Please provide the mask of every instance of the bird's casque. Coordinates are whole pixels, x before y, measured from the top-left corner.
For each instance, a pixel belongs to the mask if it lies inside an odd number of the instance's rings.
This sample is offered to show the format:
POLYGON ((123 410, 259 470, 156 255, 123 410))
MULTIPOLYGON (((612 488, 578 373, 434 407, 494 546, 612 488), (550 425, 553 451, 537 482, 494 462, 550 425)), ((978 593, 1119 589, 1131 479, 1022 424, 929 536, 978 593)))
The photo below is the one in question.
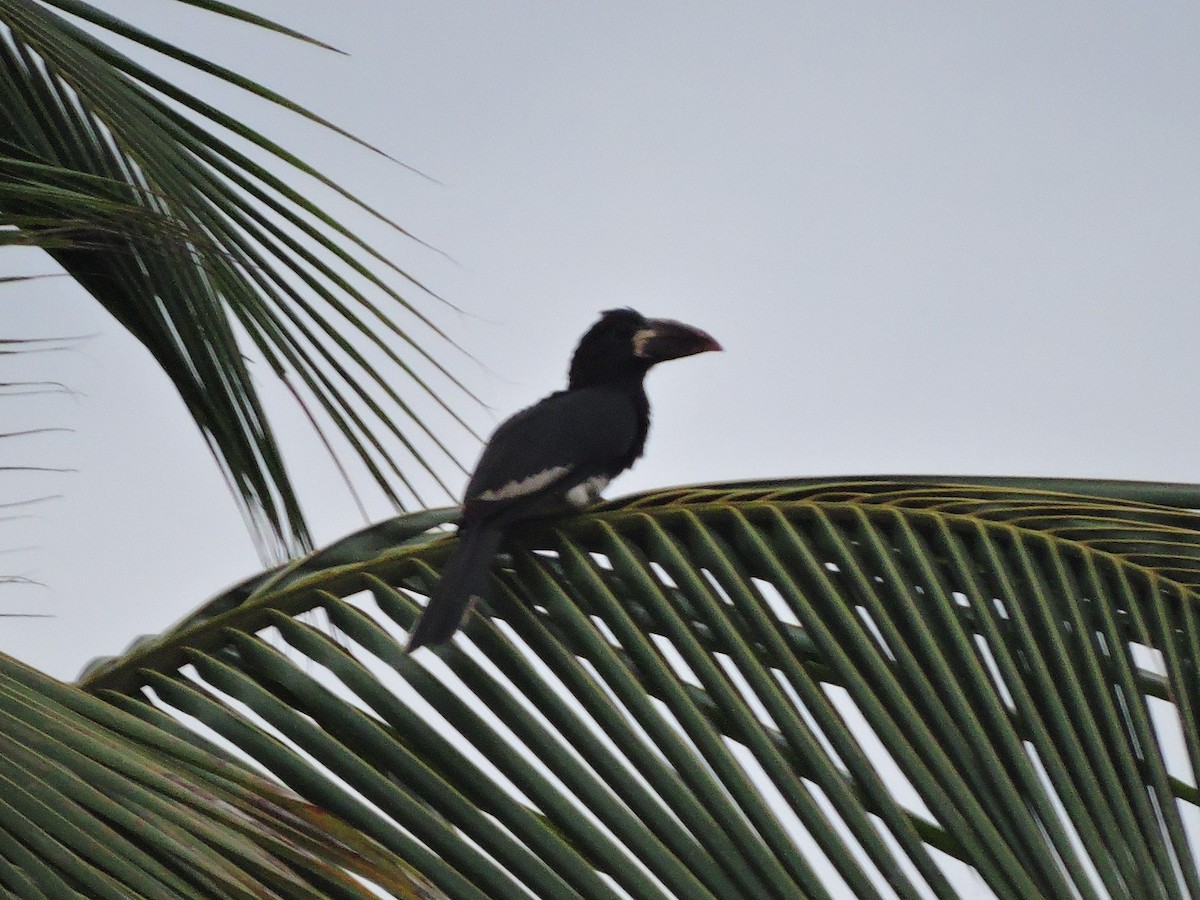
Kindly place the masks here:
POLYGON ((642 454, 649 426, 649 405, 643 386, 644 375, 656 363, 717 349, 721 346, 706 332, 672 320, 648 319, 630 308, 605 311, 580 341, 569 366, 568 387, 521 411, 502 423, 490 438, 471 477, 464 498, 457 545, 410 636, 407 650, 450 640, 474 602, 484 595, 493 561, 509 528, 523 521, 594 503, 610 480, 631 466, 642 454))

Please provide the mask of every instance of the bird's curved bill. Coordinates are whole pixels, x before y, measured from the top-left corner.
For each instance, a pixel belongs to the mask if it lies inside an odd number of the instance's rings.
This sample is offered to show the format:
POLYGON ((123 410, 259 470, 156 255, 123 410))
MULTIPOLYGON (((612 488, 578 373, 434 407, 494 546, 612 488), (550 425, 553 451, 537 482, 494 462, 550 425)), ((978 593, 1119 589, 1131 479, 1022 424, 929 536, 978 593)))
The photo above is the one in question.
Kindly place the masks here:
POLYGON ((657 362, 689 356, 708 351, 719 351, 723 349, 714 338, 702 330, 673 320, 661 319, 651 319, 646 322, 646 327, 638 330, 634 336, 634 352, 636 356, 652 360, 657 362))

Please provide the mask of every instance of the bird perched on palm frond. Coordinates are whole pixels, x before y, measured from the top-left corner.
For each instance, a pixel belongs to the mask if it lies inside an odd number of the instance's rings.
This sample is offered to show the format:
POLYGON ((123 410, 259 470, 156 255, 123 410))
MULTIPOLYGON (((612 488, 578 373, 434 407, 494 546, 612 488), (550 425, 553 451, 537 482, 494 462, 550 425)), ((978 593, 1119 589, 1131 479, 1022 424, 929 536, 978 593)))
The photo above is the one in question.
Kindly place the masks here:
POLYGON ((632 309, 607 310, 581 340, 570 364, 568 387, 512 416, 498 427, 486 446, 467 487, 458 534, 458 543, 410 636, 406 650, 450 640, 470 608, 484 594, 492 564, 508 529, 517 523, 594 502, 611 479, 628 468, 642 455, 649 425, 649 405, 643 385, 644 374, 656 363, 722 348, 708 333, 672 320, 647 319, 632 309))

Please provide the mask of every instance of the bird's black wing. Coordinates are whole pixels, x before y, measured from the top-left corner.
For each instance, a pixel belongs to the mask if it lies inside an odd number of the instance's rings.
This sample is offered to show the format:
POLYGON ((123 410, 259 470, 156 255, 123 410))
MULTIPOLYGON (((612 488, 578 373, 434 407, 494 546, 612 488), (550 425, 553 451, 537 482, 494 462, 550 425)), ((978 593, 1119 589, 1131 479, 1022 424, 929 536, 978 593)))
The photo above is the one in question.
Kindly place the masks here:
POLYGON ((558 392, 502 422, 487 444, 467 488, 464 504, 464 519, 476 521, 500 516, 518 518, 531 507, 559 497, 572 487, 597 474, 611 476, 630 465, 640 442, 641 428, 636 400, 628 392, 604 386, 558 392))

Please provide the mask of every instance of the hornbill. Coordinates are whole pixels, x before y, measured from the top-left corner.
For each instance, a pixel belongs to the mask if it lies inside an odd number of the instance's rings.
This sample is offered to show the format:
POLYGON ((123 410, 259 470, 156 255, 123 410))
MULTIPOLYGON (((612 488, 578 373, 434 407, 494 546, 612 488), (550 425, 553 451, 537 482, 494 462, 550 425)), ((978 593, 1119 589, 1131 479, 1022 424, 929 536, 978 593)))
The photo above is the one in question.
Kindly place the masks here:
POLYGON ((701 330, 667 319, 648 319, 628 308, 606 311, 580 341, 569 367, 568 387, 513 415, 498 427, 486 445, 466 489, 458 533, 458 543, 409 638, 407 650, 448 641, 458 629, 468 610, 485 592, 492 564, 508 530, 516 523, 593 503, 611 479, 628 468, 642 455, 651 415, 643 384, 644 375, 655 363, 722 348, 711 336, 701 330))

